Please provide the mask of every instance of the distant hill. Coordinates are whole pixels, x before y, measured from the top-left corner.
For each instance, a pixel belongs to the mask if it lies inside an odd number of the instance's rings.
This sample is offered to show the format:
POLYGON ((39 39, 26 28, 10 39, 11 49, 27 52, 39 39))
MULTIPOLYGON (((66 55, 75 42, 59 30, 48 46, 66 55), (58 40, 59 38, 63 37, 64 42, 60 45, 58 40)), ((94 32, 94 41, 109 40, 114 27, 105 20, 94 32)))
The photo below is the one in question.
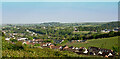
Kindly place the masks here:
POLYGON ((87 27, 85 26, 90 27, 88 26, 92 27, 95 26, 96 27, 109 28, 118 27, 118 23, 120 23, 120 22, 92 22, 78 23, 67 23, 53 22, 46 22, 46 23, 32 24, 5 24, 1 26, 81 26, 85 27, 83 26, 87 27))
MULTIPOLYGON (((98 24, 100 26, 96 26, 97 24, 92 26, 87 26, 87 27, 82 25, 82 26, 77 27, 78 30, 81 31, 94 31, 95 30, 100 31, 104 29, 111 29, 111 30, 115 28, 120 27, 120 22, 118 21, 114 22, 102 23, 98 24)), ((93 23, 92 22, 92 24, 93 24, 93 23)), ((95 23, 94 22, 94 24, 95 24, 95 23)), ((87 23, 87 25, 88 25, 88 24, 87 23)))
POLYGON ((106 29, 112 29, 116 27, 120 27, 120 21, 115 21, 117 22, 111 22, 104 24, 98 27, 100 27, 104 29, 108 28, 106 29))
POLYGON ((90 25, 101 25, 106 23, 102 22, 92 22, 80 23, 66 23, 54 22, 47 22, 49 23, 44 23, 38 24, 36 25, 45 26, 77 26, 90 25))

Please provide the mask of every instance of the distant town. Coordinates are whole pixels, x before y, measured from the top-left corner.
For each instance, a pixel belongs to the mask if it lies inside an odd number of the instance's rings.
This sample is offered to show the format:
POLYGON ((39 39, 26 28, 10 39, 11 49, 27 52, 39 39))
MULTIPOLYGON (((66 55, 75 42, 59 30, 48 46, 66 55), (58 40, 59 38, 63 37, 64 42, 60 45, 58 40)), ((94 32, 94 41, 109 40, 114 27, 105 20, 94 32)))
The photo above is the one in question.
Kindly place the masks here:
MULTIPOLYGON (((120 35, 119 33, 119 29, 120 29, 117 25, 112 27, 108 27, 111 26, 106 24, 110 24, 112 25, 118 23, 116 22, 111 22, 103 24, 99 23, 83 23, 85 24, 76 23, 72 24, 72 23, 67 24, 61 23, 57 23, 53 22, 53 23, 34 24, 24 25, 16 25, 8 24, 3 26, 2 29, 2 36, 3 36, 5 41, 10 43, 14 45, 18 44, 17 43, 17 42, 21 42, 22 46, 26 45, 30 47, 27 49, 32 48, 38 48, 43 49, 48 48, 57 50, 62 51, 68 51, 73 52, 79 55, 83 54, 84 55, 91 55, 95 56, 94 55, 106 57, 112 57, 118 55, 118 52, 115 50, 103 47, 104 48, 97 46, 88 46, 83 47, 85 46, 78 47, 73 45, 69 45, 72 43, 72 44, 79 43, 77 44, 82 43, 84 44, 85 42, 86 44, 89 43, 89 40, 103 38, 115 37, 120 35), (67 45, 67 43, 71 43, 69 44, 67 45)), ((97 44, 99 44, 98 42, 97 44)))

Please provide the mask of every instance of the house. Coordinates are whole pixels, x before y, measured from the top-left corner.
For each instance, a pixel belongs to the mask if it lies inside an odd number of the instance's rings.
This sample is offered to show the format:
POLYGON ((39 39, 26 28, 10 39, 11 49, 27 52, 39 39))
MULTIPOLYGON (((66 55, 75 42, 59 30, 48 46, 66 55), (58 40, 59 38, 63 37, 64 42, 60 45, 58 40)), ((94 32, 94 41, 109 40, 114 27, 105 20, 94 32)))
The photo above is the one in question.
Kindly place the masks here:
POLYGON ((45 40, 41 39, 33 39, 32 42, 35 43, 41 43, 45 40))
POLYGON ((74 28, 74 31, 77 31, 77 28, 74 28))
POLYGON ((21 44, 29 44, 29 42, 27 41, 25 41, 21 44))
POLYGON ((41 46, 47 46, 47 43, 45 43, 41 46))
POLYGON ((61 46, 52 46, 49 48, 54 49, 61 49, 61 46))
POLYGON ((73 52, 77 52, 77 50, 69 48, 65 49, 64 50, 73 52))
POLYGON ((50 46, 54 46, 52 43, 50 46))
POLYGON ((100 31, 103 32, 107 33, 111 31, 109 28, 109 30, 105 29, 100 31))
POLYGON ((74 49, 78 50, 80 48, 76 47, 74 49))
POLYGON ((30 33, 32 32, 28 30, 27 30, 26 31, 30 33))
POLYGON ((34 32, 30 35, 34 36, 32 35, 38 35, 34 32))
POLYGON ((59 48, 60 50, 64 48, 62 47, 61 45, 59 48))
POLYGON ((96 47, 88 47, 88 52, 89 50, 90 55, 97 55, 99 51, 100 48, 96 47))
POLYGON ((107 57, 111 57, 115 55, 115 52, 113 50, 100 48, 94 47, 89 47, 89 53, 95 55, 99 55, 107 57))
POLYGON ((19 28, 18 28, 16 29, 21 29, 19 28))
POLYGON ((15 36, 10 36, 13 38, 15 38, 15 36))
POLYGON ((11 39, 9 38, 5 38, 5 40, 9 41, 11 39))
POLYGON ((18 33, 12 33, 12 35, 18 35, 18 33))
POLYGON ((87 54, 88 52, 88 51, 85 47, 83 48, 84 52, 82 53, 87 54))
POLYGON ((28 32, 29 32, 29 30, 25 30, 28 32))
POLYGON ((88 50, 84 47, 80 47, 79 50, 79 52, 77 53, 82 54, 87 54, 88 52, 88 50))
POLYGON ((54 39, 54 41, 56 44, 61 43, 63 43, 61 42, 65 40, 58 40, 54 39))
POLYGON ((5 34, 7 32, 3 31, 1 31, 5 34))
POLYGON ((75 49, 71 49, 74 47, 73 46, 69 47, 65 45, 66 46, 59 46, 61 47, 58 49, 63 50, 74 52, 75 52, 75 49))
POLYGON ((117 28, 112 30, 115 32, 118 32, 119 30, 119 28, 117 28))
POLYGON ((51 38, 51 36, 48 36, 48 38, 51 38))
POLYGON ((21 44, 33 45, 36 43, 32 43, 29 41, 25 41, 21 44))
POLYGON ((115 52, 113 50, 100 48, 98 54, 99 55, 110 57, 114 56, 115 54, 115 52))
POLYGON ((23 40, 27 40, 29 38, 21 38, 17 39, 18 41, 23 40))
POLYGON ((52 43, 42 43, 41 46, 45 46, 43 47, 48 46, 52 45, 52 43))
POLYGON ((48 47, 52 49, 52 46, 55 46, 52 44, 48 47))
POLYGON ((64 47, 63 45, 63 50, 67 49, 68 48, 69 48, 66 44, 64 47))
POLYGON ((61 40, 61 42, 59 43, 61 43, 65 40, 61 40))
POLYGON ((71 41, 72 43, 77 42, 77 40, 73 40, 71 41))
POLYGON ((87 40, 71 40, 72 43, 79 42, 85 42, 87 40))
POLYGON ((82 40, 77 40, 77 42, 80 42, 82 40))
POLYGON ((43 27, 43 29, 46 29, 46 27, 43 27))
POLYGON ((68 48, 74 49, 76 48, 72 46, 68 48))
POLYGON ((87 40, 80 40, 80 42, 85 42, 87 40))

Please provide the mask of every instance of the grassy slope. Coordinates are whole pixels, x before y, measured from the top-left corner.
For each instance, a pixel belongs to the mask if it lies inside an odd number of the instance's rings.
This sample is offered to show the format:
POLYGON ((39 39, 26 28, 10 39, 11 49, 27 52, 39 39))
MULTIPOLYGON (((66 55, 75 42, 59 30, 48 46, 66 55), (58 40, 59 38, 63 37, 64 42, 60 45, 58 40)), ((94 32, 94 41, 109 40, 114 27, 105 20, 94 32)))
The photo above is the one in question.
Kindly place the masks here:
POLYGON ((98 56, 86 55, 79 55, 73 52, 67 51, 60 51, 44 48, 46 49, 34 48, 32 49, 18 50, 3 50, 2 53, 2 57, 100 57, 102 56, 98 56))
MULTIPOLYGON (((101 48, 112 49, 113 46, 117 46, 118 44, 118 35, 117 37, 113 37, 107 38, 96 39, 88 40, 87 43, 80 43, 78 42, 74 43, 70 43, 70 42, 63 45, 73 46, 78 47, 84 47, 88 48, 90 46, 100 47, 101 48)), ((119 35, 119 37, 120 37, 120 36, 119 35)))

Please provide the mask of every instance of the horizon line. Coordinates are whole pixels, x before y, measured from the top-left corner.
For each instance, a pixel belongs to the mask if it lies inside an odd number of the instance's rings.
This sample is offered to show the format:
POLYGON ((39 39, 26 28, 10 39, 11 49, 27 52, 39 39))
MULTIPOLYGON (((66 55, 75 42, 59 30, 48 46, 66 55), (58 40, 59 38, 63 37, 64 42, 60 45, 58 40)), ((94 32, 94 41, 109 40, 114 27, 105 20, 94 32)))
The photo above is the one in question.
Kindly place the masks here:
POLYGON ((55 22, 54 21, 50 22, 39 22, 27 23, 2 23, 2 25, 7 24, 37 24, 48 23, 52 23, 52 22, 57 23, 99 23, 103 22, 101 23, 108 22, 115 22, 120 21, 118 20, 116 21, 100 21, 96 22, 98 21, 92 22, 59 22, 55 21, 55 22))

